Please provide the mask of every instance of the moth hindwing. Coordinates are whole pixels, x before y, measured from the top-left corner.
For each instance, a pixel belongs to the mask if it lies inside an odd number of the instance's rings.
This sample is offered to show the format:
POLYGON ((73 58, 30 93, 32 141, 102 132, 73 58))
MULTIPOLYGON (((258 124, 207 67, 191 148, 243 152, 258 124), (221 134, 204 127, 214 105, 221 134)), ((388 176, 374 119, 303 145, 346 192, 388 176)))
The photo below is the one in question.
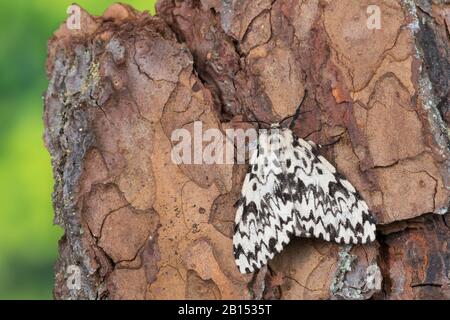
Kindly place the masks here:
POLYGON ((244 181, 240 198, 237 204, 233 242, 233 247, 236 264, 242 273, 252 272, 262 267, 288 244, 293 236, 318 238, 339 243, 352 244, 366 243, 375 240, 375 222, 366 203, 350 182, 343 177, 313 146, 304 140, 296 137, 290 129, 271 128, 272 130, 260 133, 258 147, 251 156, 249 168, 244 181))

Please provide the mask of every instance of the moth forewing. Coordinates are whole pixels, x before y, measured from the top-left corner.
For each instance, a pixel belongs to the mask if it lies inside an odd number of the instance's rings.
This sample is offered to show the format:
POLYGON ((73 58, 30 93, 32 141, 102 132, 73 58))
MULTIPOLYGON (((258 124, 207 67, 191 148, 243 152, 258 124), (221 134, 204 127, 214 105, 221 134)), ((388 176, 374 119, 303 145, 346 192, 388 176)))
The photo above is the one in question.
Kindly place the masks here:
POLYGON ((316 149, 303 139, 298 139, 290 129, 280 129, 279 124, 273 124, 269 131, 260 129, 257 152, 251 156, 249 168, 243 185, 236 216, 233 243, 235 259, 240 271, 244 273, 252 272, 262 267, 288 244, 292 236, 313 237, 340 243, 364 243, 375 240, 375 222, 366 204, 354 187, 323 157, 317 153, 316 149))

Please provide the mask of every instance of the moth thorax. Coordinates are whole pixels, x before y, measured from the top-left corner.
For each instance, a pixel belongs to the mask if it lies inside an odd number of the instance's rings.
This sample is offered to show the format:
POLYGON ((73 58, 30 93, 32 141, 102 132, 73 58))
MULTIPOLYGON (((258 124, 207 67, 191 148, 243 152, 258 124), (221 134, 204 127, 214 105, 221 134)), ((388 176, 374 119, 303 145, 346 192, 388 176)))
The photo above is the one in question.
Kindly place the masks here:
POLYGON ((280 128, 280 124, 278 123, 272 123, 270 127, 272 129, 279 129, 280 128))

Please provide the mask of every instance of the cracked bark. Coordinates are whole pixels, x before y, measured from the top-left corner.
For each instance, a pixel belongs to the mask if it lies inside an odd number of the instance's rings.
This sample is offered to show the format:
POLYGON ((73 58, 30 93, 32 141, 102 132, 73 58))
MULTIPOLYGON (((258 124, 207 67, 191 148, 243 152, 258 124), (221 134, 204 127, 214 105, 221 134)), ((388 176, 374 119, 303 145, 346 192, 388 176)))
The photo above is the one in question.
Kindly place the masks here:
POLYGON ((45 141, 52 158, 55 181, 54 202, 55 222, 64 228, 55 273, 55 299, 407 299, 450 299, 449 152, 448 124, 449 120, 449 5, 439 1, 355 1, 297 0, 225 1, 213 0, 191 1, 159 0, 155 18, 124 5, 113 5, 99 18, 82 11, 82 30, 70 31, 63 24, 49 42, 47 67, 49 84, 45 99, 45 141), (296 133, 326 147, 320 150, 357 188, 373 210, 379 223, 377 242, 368 246, 341 247, 335 244, 309 239, 296 239, 264 269, 255 275, 240 275, 234 264, 231 241, 236 202, 245 172, 245 165, 175 165, 170 161, 171 132, 182 127, 192 132, 194 120, 202 120, 203 129, 249 127, 240 120, 275 122, 296 112, 306 90, 310 92, 300 116, 292 127, 296 133), (369 30, 366 25, 367 5, 380 6, 382 30, 369 30), (80 267, 81 289, 67 287, 69 265, 80 267))

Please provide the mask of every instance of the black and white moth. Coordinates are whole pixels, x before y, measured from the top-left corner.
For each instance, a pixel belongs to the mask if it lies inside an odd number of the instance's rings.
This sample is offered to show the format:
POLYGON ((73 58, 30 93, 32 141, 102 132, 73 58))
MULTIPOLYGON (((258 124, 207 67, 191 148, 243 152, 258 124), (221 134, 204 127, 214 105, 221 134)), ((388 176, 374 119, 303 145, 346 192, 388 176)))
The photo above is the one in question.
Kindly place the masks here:
POLYGON ((288 244, 293 236, 318 238, 343 244, 364 244, 375 240, 375 221, 366 204, 352 184, 336 171, 335 167, 319 154, 315 144, 299 138, 288 128, 281 128, 279 124, 272 124, 271 129, 259 133, 258 147, 250 158, 250 165, 244 181, 240 198, 236 204, 237 208, 233 241, 233 248, 236 263, 241 273, 250 273, 262 267, 288 244))

